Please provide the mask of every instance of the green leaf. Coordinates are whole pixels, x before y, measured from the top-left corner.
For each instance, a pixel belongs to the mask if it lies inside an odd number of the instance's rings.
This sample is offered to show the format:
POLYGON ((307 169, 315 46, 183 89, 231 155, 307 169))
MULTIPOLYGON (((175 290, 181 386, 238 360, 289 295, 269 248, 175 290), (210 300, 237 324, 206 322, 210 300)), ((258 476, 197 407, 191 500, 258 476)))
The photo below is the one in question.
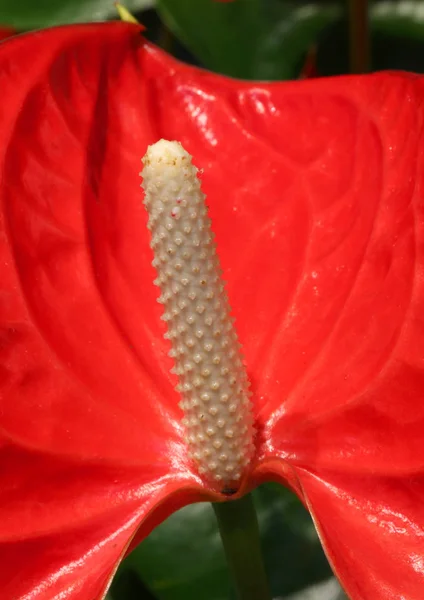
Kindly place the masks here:
MULTIPOLYGON (((422 44, 424 40, 424 0, 413 1, 409 0, 400 1, 380 0, 371 4, 370 9, 372 60, 372 70, 396 69, 420 72, 424 72, 424 55, 422 51, 422 44)), ((339 18, 327 30, 318 49, 318 73, 323 76, 346 73, 349 68, 348 45, 348 24, 346 19, 339 18)))
POLYGON ((130 569, 121 569, 114 578, 109 592, 105 600, 156 600, 155 598, 145 586, 136 573, 130 569))
POLYGON ((309 514, 294 494, 279 484, 268 484, 260 487, 254 493, 255 504, 257 508, 265 562, 272 590, 274 596, 290 594, 311 584, 328 578, 332 572, 323 551, 311 518, 309 514))
MULTIPOLYGON (((27 30, 68 23, 101 21, 114 16, 118 19, 117 13, 114 4, 114 0, 0 0, 0 22, 14 27, 19 30, 27 30)), ((134 13, 154 6, 156 0, 125 0, 124 5, 130 12, 134 13)))
POLYGON ((370 13, 373 30, 377 32, 381 32, 399 37, 413 39, 420 41, 424 39, 424 0, 381 0, 372 4, 370 13))
POLYGON ((340 7, 337 3, 323 4, 316 2, 307 2, 276 0, 236 0, 232 2, 220 2, 209 0, 158 0, 157 7, 165 22, 174 33, 207 68, 230 76, 248 79, 264 79, 269 80, 290 78, 298 73, 304 54, 317 39, 324 29, 336 19, 340 13, 340 7))
MULTIPOLYGON (((307 50, 314 45, 320 45, 332 28, 340 31, 341 43, 339 49, 333 48, 333 56, 329 55, 329 68, 324 67, 322 74, 336 72, 347 71, 348 31, 343 25, 346 1, 315 2, 284 0, 235 0, 231 2, 220 2, 208 0, 158 0, 157 8, 168 26, 205 67, 230 76, 251 79, 285 79, 297 77, 307 50), (330 66, 333 62, 340 67, 335 69, 330 66), (343 56, 337 56, 341 49, 343 56)), ((370 18, 374 44, 379 55, 381 46, 381 35, 398 38, 399 43, 424 40, 424 0, 379 0, 370 3, 370 18)), ((373 67, 381 68, 381 61, 378 55, 373 67)), ((417 68, 421 63, 414 60, 409 68, 417 68)), ((393 67, 399 67, 399 60, 395 60, 393 67)), ((391 54, 388 42, 386 56, 391 54)))
POLYGON ((164 523, 153 531, 126 560, 122 568, 130 567, 135 570, 159 600, 200 600, 228 600, 228 593, 230 582, 226 567, 226 562, 218 532, 214 513, 209 503, 199 503, 187 507, 174 514, 164 523))
MULTIPOLYGON (((177 512, 152 532, 148 538, 128 557, 121 568, 134 570, 159 600, 228 600, 231 595, 231 584, 214 514, 210 504, 193 504, 177 512)), ((265 561, 273 595, 280 596, 295 592, 310 584, 326 579, 332 574, 322 550, 310 516, 293 494, 278 484, 266 484, 253 492, 258 515, 265 561)))

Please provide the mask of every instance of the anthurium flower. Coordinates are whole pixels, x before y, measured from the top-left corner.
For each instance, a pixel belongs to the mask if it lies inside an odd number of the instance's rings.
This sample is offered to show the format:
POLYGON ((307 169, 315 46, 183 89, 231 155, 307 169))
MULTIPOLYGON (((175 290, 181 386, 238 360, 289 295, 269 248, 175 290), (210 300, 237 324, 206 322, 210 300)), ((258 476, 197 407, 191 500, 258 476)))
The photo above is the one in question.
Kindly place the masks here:
POLYGON ((424 455, 422 436, 424 421, 424 347, 423 104, 424 83, 419 76, 395 73, 274 84, 242 83, 184 65, 143 40, 136 25, 111 23, 57 28, 14 38, 0 45, 0 192, 1 208, 0 267, 0 362, 1 458, 0 493, 0 586, 3 600, 102 599, 119 560, 170 513, 194 501, 231 501, 199 474, 188 454, 176 385, 157 291, 139 171, 147 146, 160 138, 180 141, 203 171, 202 180, 252 392, 255 438, 253 455, 235 498, 270 479, 292 488, 310 511, 331 564, 352 600, 418 600, 424 588, 424 455))

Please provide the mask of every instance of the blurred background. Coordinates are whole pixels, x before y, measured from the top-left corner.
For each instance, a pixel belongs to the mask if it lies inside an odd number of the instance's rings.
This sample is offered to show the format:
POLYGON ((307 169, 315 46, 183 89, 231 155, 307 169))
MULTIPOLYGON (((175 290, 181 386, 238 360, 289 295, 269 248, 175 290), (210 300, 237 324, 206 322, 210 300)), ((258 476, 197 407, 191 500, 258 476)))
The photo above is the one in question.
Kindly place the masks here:
MULTIPOLYGON (((424 0, 322 0, 314 2, 279 0, 235 0, 231 2, 204 0, 123 0, 126 7, 146 28, 146 37, 180 59, 232 77, 263 80, 295 79, 383 69, 401 69, 424 72, 424 0)), ((209 504, 197 504, 179 511, 159 527, 125 560, 114 580, 107 600, 226 600, 234 598, 213 511, 209 504)), ((295 496, 280 486, 268 484, 255 491, 254 496, 259 518, 265 559, 274 597, 287 600, 341 600, 346 598, 332 575, 309 516, 295 496)), ((13 34, 56 25, 117 19, 117 12, 112 0, 0 0, 0 39, 13 34)))
MULTIPOLYGON (((147 37, 181 59, 233 77, 252 79, 294 79, 300 76, 341 74, 352 70, 352 55, 349 60, 349 32, 356 28, 356 42, 361 41, 362 50, 368 57, 367 68, 372 70, 389 69, 424 70, 424 54, 421 49, 424 38, 424 0, 321 0, 314 2, 298 0, 152 0, 127 0, 123 2, 128 10, 147 27, 147 37), (360 16, 367 13, 367 24, 360 16)), ((105 20, 117 18, 113 0, 0 0, 0 25, 14 28, 20 32, 61 24, 105 20)))

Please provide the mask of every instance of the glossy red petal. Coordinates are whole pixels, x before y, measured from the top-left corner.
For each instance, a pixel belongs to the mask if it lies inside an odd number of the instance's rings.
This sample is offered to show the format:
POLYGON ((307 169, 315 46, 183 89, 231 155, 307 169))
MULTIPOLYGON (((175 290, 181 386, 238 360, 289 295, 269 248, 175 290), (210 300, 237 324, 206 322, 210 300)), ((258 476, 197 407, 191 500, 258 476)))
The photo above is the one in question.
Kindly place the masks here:
POLYGON ((1 479, 0 586, 4 600, 45 599, 66 595, 91 600, 102 596, 117 562, 142 522, 141 537, 179 506, 200 497, 201 481, 192 473, 188 459, 164 347, 146 233, 141 258, 134 252, 140 233, 146 230, 138 178, 139 161, 151 136, 151 126, 137 107, 147 87, 139 73, 135 50, 142 43, 137 27, 112 24, 104 26, 65 28, 16 38, 0 46, 0 87, 3 93, 0 120, 0 257, 0 398, 1 416, 0 433, 1 479), (146 300, 156 315, 148 321, 139 298, 146 300), (123 314, 116 316, 114 299, 117 295, 123 314), (132 280, 142 279, 134 294, 132 280), (156 347, 161 347, 162 362, 158 363, 156 347))
MULTIPOLYGON (((409 475, 424 470, 422 438, 424 410, 421 400, 424 383, 423 347, 424 343, 423 311, 424 303, 423 138, 422 79, 398 75, 358 79, 347 86, 340 81, 339 104, 345 103, 343 114, 339 113, 329 132, 338 143, 325 158, 321 157, 305 174, 310 192, 309 242, 298 284, 263 363, 261 387, 265 398, 275 380, 279 380, 266 410, 271 410, 264 433, 271 455, 280 454, 292 463, 351 472, 409 475), (324 173, 321 185, 316 178, 318 170, 324 173), (349 122, 354 138, 348 139, 349 122), (332 186, 323 183, 331 177, 332 186), (344 129, 347 145, 341 138, 344 129), (340 162, 344 151, 346 163, 340 162), (279 390, 281 403, 276 405, 279 390)), ((321 118, 331 120, 324 103, 320 109, 321 118)))
POLYGON ((178 408, 169 401, 169 377, 164 366, 155 360, 154 346, 164 344, 157 318, 154 333, 132 293, 128 272, 136 262, 144 287, 141 294, 156 308, 149 253, 145 251, 140 259, 134 252, 133 242, 146 223, 139 193, 126 194, 128 181, 138 189, 138 157, 131 154, 138 146, 145 148, 148 124, 134 128, 132 110, 142 91, 137 89, 138 74, 133 49, 140 42, 136 28, 115 25, 101 30, 97 38, 97 28, 62 29, 46 35, 35 60, 27 58, 38 42, 38 36, 16 39, 5 45, 1 84, 7 99, 2 112, 2 187, 3 223, 1 279, 8 293, 2 294, 2 336, 5 355, 3 381, 9 395, 1 425, 8 435, 37 448, 72 454, 97 457, 102 443, 102 457, 131 462, 156 456, 166 436, 170 442, 181 443, 178 408), (139 438, 139 421, 149 421, 149 438, 139 438), (30 412, 41 426, 29 430, 25 419, 30 412), (123 316, 114 312, 113 296, 119 295, 123 316), (87 414, 93 420, 90 432, 80 426, 87 414), (119 318, 130 320, 132 334, 122 325, 119 318), (118 422, 121 430, 119 438, 111 445, 118 422), (27 75, 22 81, 21 70, 28 63, 27 75), (47 416, 54 411, 56 416, 53 423, 47 416), (108 93, 108 86, 114 85, 114 93, 108 93), (106 269, 112 263, 113 274, 106 269), (134 174, 127 172, 132 165, 134 174))
POLYGON ((424 478, 423 474, 410 478, 382 477, 372 475, 364 476, 358 481, 358 477, 327 472, 322 476, 305 472, 299 474, 307 501, 327 554, 350 597, 356 600, 414 600, 421 598, 424 587, 424 568, 423 549, 424 527, 424 478))
POLYGON ((55 596, 94 600, 102 597, 117 564, 141 523, 144 536, 159 522, 175 510, 199 497, 189 486, 171 475, 161 475, 161 470, 155 465, 146 465, 142 470, 108 464, 99 460, 95 462, 66 459, 4 446, 1 453, 3 468, 1 477, 0 512, 3 520, 0 535, 0 554, 2 565, 0 572, 0 584, 4 600, 51 599, 55 596))
MULTIPOLYGON (((35 472, 41 480, 45 511, 33 526, 37 544, 49 535, 47 516, 51 513, 51 555, 27 580, 51 581, 66 590, 66 564, 77 564, 96 547, 105 549, 92 578, 87 575, 80 598, 100 592, 141 519, 149 514, 140 536, 182 502, 199 498, 200 481, 191 472, 179 422, 180 415, 162 335, 140 190, 138 172, 147 145, 161 137, 180 139, 205 171, 203 177, 231 298, 253 386, 259 436, 257 477, 280 476, 302 495, 299 467, 397 476, 420 472, 422 462, 417 437, 422 418, 419 406, 422 289, 421 164, 422 79, 391 74, 274 85, 241 83, 184 66, 149 45, 142 46, 136 26, 112 25, 64 28, 14 39, 0 46, 0 86, 5 99, 0 117, 1 283, 1 394, 3 451, 40 457, 39 469, 17 457, 4 479, 19 496, 31 498, 35 472), (59 531, 75 517, 76 529, 83 527, 79 515, 86 505, 88 522, 99 525, 87 531, 88 545, 69 544, 70 552, 54 562, 54 543, 60 543, 59 531), (83 497, 74 507, 54 495, 54 483, 61 468, 70 474, 64 480, 67 498, 83 497), (105 500, 106 480, 118 469, 118 485, 105 500), (115 532, 120 537, 114 552, 101 542, 115 532), (88 467, 85 492, 79 492, 77 473, 88 467)), ((26 513, 31 524, 34 503, 23 500, 22 511, 13 512, 4 544, 6 554, 19 531, 19 518, 26 513)), ((20 536, 13 565, 23 554, 32 532, 20 536)), ((48 598, 47 588, 35 587, 39 598, 48 598)))

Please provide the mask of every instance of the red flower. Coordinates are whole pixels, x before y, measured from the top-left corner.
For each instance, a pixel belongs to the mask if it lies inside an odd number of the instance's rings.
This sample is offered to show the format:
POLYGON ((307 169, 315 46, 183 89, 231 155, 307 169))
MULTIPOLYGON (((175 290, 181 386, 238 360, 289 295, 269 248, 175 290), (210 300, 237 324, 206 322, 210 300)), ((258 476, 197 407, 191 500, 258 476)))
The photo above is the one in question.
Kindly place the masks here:
POLYGON ((165 517, 186 503, 218 497, 199 477, 187 457, 176 394, 161 321, 138 173, 146 146, 161 137, 180 140, 204 171, 203 182, 254 394, 257 437, 255 459, 240 494, 271 478, 291 487, 310 510, 333 568, 353 600, 419 599, 424 588, 424 454, 422 438, 424 423, 424 350, 423 79, 408 74, 384 74, 276 84, 242 83, 180 64, 156 48, 142 42, 136 25, 112 24, 60 28, 15 38, 0 45, 0 174, 1 226, 0 248, 1 454, 0 499, 1 528, 0 587, 3 599, 101 598, 119 559, 165 517))

